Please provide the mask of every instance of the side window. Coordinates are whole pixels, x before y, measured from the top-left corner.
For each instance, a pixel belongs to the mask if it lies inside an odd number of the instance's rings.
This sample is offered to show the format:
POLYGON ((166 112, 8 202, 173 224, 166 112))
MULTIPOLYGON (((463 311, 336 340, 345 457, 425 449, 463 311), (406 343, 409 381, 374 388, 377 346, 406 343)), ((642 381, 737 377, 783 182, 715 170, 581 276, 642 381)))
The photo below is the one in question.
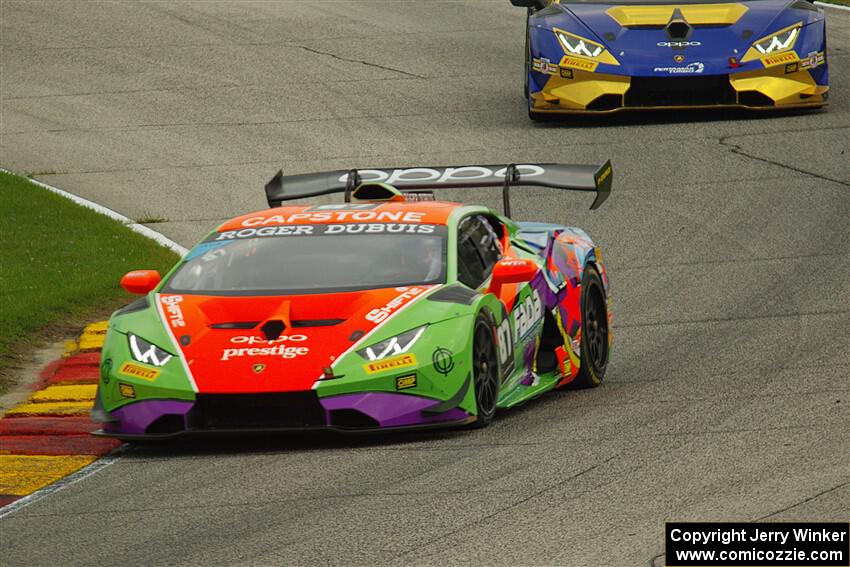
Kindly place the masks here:
POLYGON ((458 239, 458 279, 463 283, 472 288, 477 288, 487 279, 492 271, 493 265, 501 258, 502 252, 498 235, 489 220, 480 215, 474 215, 463 220, 459 226, 458 239))
POLYGON ((476 241, 484 259, 487 275, 489 276, 495 263, 501 258, 503 253, 500 241, 500 237, 494 228, 491 220, 483 216, 477 216, 479 227, 477 230, 476 241))

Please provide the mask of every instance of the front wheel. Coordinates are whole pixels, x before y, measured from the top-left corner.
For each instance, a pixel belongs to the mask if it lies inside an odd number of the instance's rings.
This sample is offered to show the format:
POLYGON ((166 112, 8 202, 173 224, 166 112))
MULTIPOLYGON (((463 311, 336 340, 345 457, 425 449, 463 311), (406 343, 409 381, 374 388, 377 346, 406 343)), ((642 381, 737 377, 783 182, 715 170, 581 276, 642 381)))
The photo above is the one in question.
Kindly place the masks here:
POLYGON ((580 369, 576 378, 570 385, 574 388, 580 389, 596 387, 600 385, 604 377, 609 357, 608 320, 607 308, 604 289, 598 272, 594 266, 590 265, 585 270, 582 280, 582 288, 580 301, 582 318, 581 326, 580 361, 580 369))
POLYGON ((495 415, 498 397, 499 381, 499 365, 495 345, 493 327, 485 317, 479 316, 474 326, 473 343, 473 362, 472 367, 477 415, 477 420, 473 426, 478 428, 488 426, 495 415))

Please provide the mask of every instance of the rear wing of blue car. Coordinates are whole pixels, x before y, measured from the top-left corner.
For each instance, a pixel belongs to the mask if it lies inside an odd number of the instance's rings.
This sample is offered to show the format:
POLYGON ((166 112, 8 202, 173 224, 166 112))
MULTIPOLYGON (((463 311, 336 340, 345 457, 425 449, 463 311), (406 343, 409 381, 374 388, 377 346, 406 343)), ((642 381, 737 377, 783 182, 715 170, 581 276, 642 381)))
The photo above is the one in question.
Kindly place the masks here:
POLYGON ((493 187, 503 187, 503 203, 506 216, 510 216, 509 192, 512 186, 534 186, 573 191, 592 192, 596 194, 590 209, 597 209, 610 195, 613 174, 610 159, 600 166, 546 163, 535 164, 485 165, 471 165, 436 167, 419 167, 384 169, 343 170, 283 176, 282 169, 264 186, 269 207, 277 207, 286 201, 339 193, 344 193, 345 202, 350 202, 353 193, 361 185, 381 183, 394 187, 403 194, 409 194, 413 197, 424 192, 429 193, 436 190, 493 187))

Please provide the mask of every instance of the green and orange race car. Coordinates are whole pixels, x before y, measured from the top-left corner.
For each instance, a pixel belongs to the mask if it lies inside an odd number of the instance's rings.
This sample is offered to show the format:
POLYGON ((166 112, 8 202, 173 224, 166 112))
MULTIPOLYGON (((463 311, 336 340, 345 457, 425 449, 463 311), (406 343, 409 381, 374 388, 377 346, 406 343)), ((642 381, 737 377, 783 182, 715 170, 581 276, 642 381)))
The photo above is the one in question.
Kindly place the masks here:
POLYGON ((323 429, 354 431, 470 425, 486 426, 499 408, 515 406, 559 386, 595 387, 603 380, 611 346, 610 287, 600 251, 580 228, 510 220, 509 189, 516 184, 595 192, 594 209, 610 194, 612 170, 609 162, 601 166, 534 164, 359 170, 285 176, 280 171, 265 188, 270 208, 234 218, 214 230, 161 279, 157 271, 132 271, 122 278, 123 288, 145 296, 112 314, 102 353, 101 376, 92 417, 103 424, 98 434, 127 439, 152 439, 207 432, 245 432, 323 429), (503 187, 505 215, 482 207, 433 200, 440 188, 503 187), (281 206, 284 201, 344 192, 345 202, 338 204, 281 206))

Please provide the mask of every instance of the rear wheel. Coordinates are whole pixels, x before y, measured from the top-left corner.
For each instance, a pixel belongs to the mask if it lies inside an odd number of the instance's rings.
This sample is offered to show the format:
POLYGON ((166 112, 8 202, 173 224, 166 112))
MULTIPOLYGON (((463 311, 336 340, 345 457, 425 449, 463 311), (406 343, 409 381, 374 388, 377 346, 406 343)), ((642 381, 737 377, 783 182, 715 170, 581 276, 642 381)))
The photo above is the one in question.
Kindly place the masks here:
POLYGON ((582 321, 580 370, 575 380, 571 383, 571 387, 579 389, 597 387, 603 380, 609 357, 608 338, 608 317, 605 292, 598 271, 591 265, 586 268, 582 280, 581 305, 582 321))
POLYGON ((476 406, 478 415, 474 427, 485 427, 491 422, 495 414, 498 396, 499 382, 499 368, 494 339, 493 327, 484 316, 479 316, 475 324, 473 338, 473 362, 472 367, 476 406))

